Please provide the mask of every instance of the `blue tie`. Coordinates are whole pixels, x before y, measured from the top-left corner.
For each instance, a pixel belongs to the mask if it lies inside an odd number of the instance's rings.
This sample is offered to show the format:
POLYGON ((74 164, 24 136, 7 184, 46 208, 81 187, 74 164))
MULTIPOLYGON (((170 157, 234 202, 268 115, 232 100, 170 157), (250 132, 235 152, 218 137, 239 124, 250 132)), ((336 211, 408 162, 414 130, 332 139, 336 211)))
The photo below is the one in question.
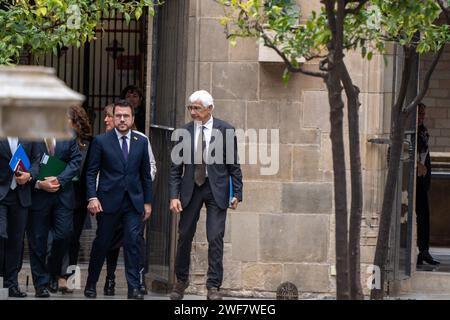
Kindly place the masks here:
POLYGON ((127 161, 128 155, 128 149, 127 140, 127 136, 122 136, 122 141, 123 139, 122 146, 122 150, 125 161, 127 161))

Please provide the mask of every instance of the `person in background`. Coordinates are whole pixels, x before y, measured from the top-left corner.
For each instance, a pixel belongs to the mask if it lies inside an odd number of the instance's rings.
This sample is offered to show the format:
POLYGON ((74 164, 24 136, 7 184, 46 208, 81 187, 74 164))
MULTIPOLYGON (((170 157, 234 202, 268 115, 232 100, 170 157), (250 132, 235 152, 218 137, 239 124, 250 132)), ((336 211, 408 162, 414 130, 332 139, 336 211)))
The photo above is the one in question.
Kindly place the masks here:
POLYGON ((8 137, 5 139, 0 139, 0 244, 1 248, 0 253, 0 267, 4 281, 3 286, 8 289, 9 297, 18 298, 23 298, 28 295, 19 289, 18 277, 22 264, 22 258, 24 238, 28 215, 31 204, 31 182, 37 175, 38 164, 40 160, 33 143, 23 141, 16 137, 8 137), (18 172, 15 174, 9 166, 9 162, 20 144, 22 145, 31 163, 35 163, 28 172, 18 172))
POLYGON ((41 181, 33 177, 32 184, 32 202, 27 229, 27 235, 30 252, 30 263, 34 287, 36 291, 35 296, 39 298, 47 298, 51 295, 48 290, 54 293, 58 291, 58 280, 62 275, 62 264, 64 256, 68 251, 69 241, 73 231, 73 212, 75 205, 75 195, 72 181, 79 173, 82 157, 75 138, 65 141, 58 141, 54 138, 50 137, 39 143, 35 143, 40 159, 45 154, 56 158, 67 164, 64 169, 58 176, 45 177, 41 181), (47 250, 50 228, 52 232, 51 255, 47 258, 47 250))
POLYGON ((69 117, 70 123, 76 134, 76 141, 82 157, 79 173, 73 180, 75 200, 73 219, 73 233, 69 243, 67 264, 63 264, 62 274, 65 276, 59 278, 58 284, 59 290, 66 293, 71 291, 67 286, 67 267, 71 265, 77 265, 80 247, 80 237, 86 221, 87 213, 86 186, 86 162, 89 152, 90 144, 93 138, 91 126, 88 117, 84 108, 80 106, 72 106, 69 111, 69 117))
POLYGON ((428 131, 424 123, 426 112, 426 106, 422 103, 418 103, 418 121, 417 144, 417 150, 418 154, 417 167, 416 192, 416 208, 417 230, 417 245, 419 249, 419 252, 417 260, 417 265, 421 265, 425 262, 431 265, 438 265, 440 262, 434 259, 429 252, 430 224, 430 219, 428 193, 431 182, 431 166, 430 153, 428 144, 429 136, 428 131))
POLYGON ((135 125, 138 131, 145 133, 145 112, 144 97, 142 92, 137 86, 129 85, 123 89, 121 93, 120 98, 125 100, 129 102, 133 108, 135 113, 135 125))

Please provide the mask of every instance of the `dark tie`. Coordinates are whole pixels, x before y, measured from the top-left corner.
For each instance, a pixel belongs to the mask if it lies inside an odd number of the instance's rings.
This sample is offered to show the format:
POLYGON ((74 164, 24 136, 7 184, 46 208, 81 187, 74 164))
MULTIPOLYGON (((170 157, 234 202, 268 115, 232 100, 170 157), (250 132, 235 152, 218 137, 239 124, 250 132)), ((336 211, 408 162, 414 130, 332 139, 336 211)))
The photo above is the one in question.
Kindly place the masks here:
POLYGON ((196 153, 197 157, 197 159, 199 159, 198 157, 201 157, 201 163, 199 164, 195 164, 194 179, 195 183, 199 186, 203 185, 205 183, 206 177, 206 166, 205 162, 203 158, 203 149, 204 151, 206 147, 206 143, 204 140, 204 126, 201 126, 202 129, 198 136, 196 153))
POLYGON ((127 136, 122 136, 122 141, 123 139, 122 146, 122 150, 125 161, 127 161, 128 155, 128 149, 127 140, 127 136))

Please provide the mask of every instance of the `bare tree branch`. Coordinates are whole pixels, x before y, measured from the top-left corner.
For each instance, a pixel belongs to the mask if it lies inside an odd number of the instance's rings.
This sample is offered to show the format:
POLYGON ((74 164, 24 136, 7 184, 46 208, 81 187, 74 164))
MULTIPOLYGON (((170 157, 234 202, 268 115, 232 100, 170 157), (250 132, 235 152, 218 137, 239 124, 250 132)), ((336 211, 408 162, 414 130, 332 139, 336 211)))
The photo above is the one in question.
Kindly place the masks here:
POLYGON ((301 67, 294 66, 292 63, 282 51, 274 44, 272 40, 265 32, 263 28, 260 24, 256 23, 255 26, 256 30, 260 33, 265 42, 265 46, 266 46, 272 49, 281 57, 287 68, 290 72, 295 73, 302 73, 306 75, 323 78, 324 80, 327 75, 326 73, 321 72, 317 72, 305 70, 301 67))
MULTIPOLYGON (((359 12, 362 8, 367 2, 369 0, 359 0, 361 1, 356 1, 358 2, 358 6, 354 8, 348 9, 345 10, 345 14, 358 14, 359 12)), ((349 2, 346 1, 346 6, 349 2)), ((353 3, 355 1, 353 1, 349 3, 353 3)))
POLYGON ((446 7, 445 4, 443 0, 437 0, 438 3, 441 9, 444 13, 446 17, 448 25, 449 23, 450 25, 450 11, 449 7, 446 7))
MULTIPOLYGON (((445 42, 437 53, 436 53, 430 66, 426 73, 424 78, 423 85, 418 95, 406 106, 402 110, 405 114, 410 112, 417 107, 418 103, 423 99, 428 90, 431 77, 436 67, 445 48, 445 42)), ((450 24, 450 13, 448 7, 445 7, 443 0, 437 0, 438 3, 446 18, 448 24, 450 24)))

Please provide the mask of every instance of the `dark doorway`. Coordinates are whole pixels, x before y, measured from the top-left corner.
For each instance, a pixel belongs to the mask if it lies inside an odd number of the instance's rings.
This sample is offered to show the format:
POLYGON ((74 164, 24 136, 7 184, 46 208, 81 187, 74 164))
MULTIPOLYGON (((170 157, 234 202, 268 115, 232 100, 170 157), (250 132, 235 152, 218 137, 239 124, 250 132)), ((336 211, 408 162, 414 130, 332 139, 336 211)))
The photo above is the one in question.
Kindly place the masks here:
POLYGON ((152 74, 151 113, 150 139, 154 150, 158 170, 156 179, 154 183, 154 206, 152 215, 147 228, 147 251, 149 278, 152 283, 152 291, 168 292, 174 280, 174 273, 173 269, 176 243, 177 217, 170 212, 169 206, 168 180, 170 165, 170 155, 172 147, 171 136, 174 129, 184 122, 184 111, 186 80, 186 65, 189 1, 181 0, 167 0, 162 6, 158 8, 154 21, 152 74))

